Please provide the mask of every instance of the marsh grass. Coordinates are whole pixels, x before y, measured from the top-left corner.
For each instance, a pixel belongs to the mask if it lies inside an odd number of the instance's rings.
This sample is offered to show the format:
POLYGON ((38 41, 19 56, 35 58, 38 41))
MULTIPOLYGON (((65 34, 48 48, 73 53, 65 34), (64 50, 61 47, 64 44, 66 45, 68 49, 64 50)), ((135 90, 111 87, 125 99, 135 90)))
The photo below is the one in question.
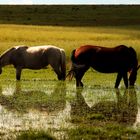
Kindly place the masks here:
POLYGON ((56 138, 52 136, 50 135, 52 134, 48 134, 50 133, 43 131, 45 130, 27 130, 29 131, 24 131, 20 133, 21 134, 17 136, 16 140, 26 140, 24 139, 29 140, 56 140, 56 138))
POLYGON ((130 138, 135 139, 139 138, 137 136, 137 131, 133 129, 129 128, 126 129, 125 127, 117 124, 109 123, 111 124, 104 124, 104 126, 91 126, 89 127, 85 125, 79 127, 75 129, 72 129, 68 131, 69 135, 69 139, 78 140, 82 139, 87 140, 100 139, 98 140, 103 139, 111 140, 120 139, 128 139, 130 138))
MULTIPOLYGON (((120 122, 121 118, 120 114, 128 111, 130 117, 132 113, 132 122, 134 122, 136 113, 136 109, 139 102, 135 97, 135 93, 129 93, 124 96, 125 90, 123 83, 120 89, 120 105, 121 111, 117 111, 118 105, 117 106, 118 97, 115 89, 113 88, 115 75, 109 74, 104 82, 104 76, 102 76, 98 73, 94 71, 89 70, 83 79, 85 84, 84 89, 77 90, 75 86, 75 80, 71 81, 59 82, 56 78, 51 69, 44 69, 37 71, 33 71, 27 70, 23 71, 22 79, 20 82, 16 82, 14 73, 14 68, 10 67, 6 67, 1 75, 0 86, 1 92, 0 96, 1 112, 0 114, 2 127, 0 128, 5 130, 5 133, 1 133, 1 138, 3 138, 6 134, 8 139, 10 136, 15 136, 19 139, 24 139, 26 136, 28 139, 43 138, 47 138, 49 130, 51 131, 51 136, 57 139, 69 139, 67 140, 76 139, 123 139, 136 138, 139 133, 133 126, 129 120, 129 116, 124 122, 120 122), (128 102, 131 98, 131 102, 127 104, 126 99, 128 102), (10 129, 7 134, 6 132, 8 127, 10 129), (13 131, 15 131, 15 135, 13 135, 13 131), (43 77, 45 73, 46 77, 43 77), (117 116, 117 112, 120 113, 117 116)), ((137 97, 139 100, 139 90, 137 90, 137 97)), ((139 84, 139 77, 138 82, 139 84)))

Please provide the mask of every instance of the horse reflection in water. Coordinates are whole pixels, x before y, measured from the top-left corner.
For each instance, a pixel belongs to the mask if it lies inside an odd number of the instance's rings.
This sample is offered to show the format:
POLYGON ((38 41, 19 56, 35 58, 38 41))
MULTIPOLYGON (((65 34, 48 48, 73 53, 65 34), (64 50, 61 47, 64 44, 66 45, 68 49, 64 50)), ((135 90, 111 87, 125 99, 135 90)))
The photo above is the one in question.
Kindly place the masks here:
POLYGON ((91 107, 89 107, 84 98, 82 95, 82 89, 77 89, 76 95, 76 99, 75 101, 71 103, 71 117, 73 118, 72 120, 77 117, 84 117, 85 119, 90 118, 93 122, 95 118, 92 116, 97 115, 103 116, 102 117, 102 121, 114 121, 120 123, 125 123, 131 125, 132 125, 135 123, 137 114, 138 113, 137 100, 136 92, 134 88, 132 89, 126 89, 123 95, 119 92, 121 91, 117 89, 116 92, 117 101, 101 101, 95 104, 91 107), (90 117, 91 115, 91 119, 90 117))
POLYGON ((38 90, 29 90, 31 91, 26 90, 22 90, 21 84, 20 82, 16 82, 16 87, 14 93, 11 95, 6 95, 2 94, 2 86, 1 89, 0 100, 0 104, 6 108, 7 110, 11 111, 26 112, 27 112, 32 109, 34 110, 43 111, 48 112, 46 113, 59 112, 60 110, 64 110, 64 109, 66 105, 66 100, 65 98, 66 94, 65 83, 63 82, 58 82, 54 88, 54 90, 49 95, 47 92, 38 90))

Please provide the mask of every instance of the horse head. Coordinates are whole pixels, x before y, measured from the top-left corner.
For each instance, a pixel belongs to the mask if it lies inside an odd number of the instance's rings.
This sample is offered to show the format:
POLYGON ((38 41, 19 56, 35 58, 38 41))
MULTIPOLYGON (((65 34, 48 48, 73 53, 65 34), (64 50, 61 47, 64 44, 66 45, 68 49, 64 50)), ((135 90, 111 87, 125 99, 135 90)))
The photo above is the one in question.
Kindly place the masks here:
POLYGON ((128 49, 130 61, 129 64, 130 62, 130 69, 129 84, 130 86, 134 86, 135 82, 137 79, 137 72, 140 67, 140 65, 138 65, 137 53, 136 52, 134 49, 135 48, 129 47, 128 49))
POLYGON ((14 46, 13 48, 11 48, 7 50, 2 54, 0 56, 0 75, 2 72, 2 67, 3 67, 9 64, 9 60, 11 59, 9 59, 11 54, 13 51, 14 50, 15 50, 14 46))
POLYGON ((130 86, 134 86, 135 82, 137 78, 137 72, 140 67, 140 65, 136 66, 138 67, 132 69, 130 72, 129 80, 129 84, 130 86))

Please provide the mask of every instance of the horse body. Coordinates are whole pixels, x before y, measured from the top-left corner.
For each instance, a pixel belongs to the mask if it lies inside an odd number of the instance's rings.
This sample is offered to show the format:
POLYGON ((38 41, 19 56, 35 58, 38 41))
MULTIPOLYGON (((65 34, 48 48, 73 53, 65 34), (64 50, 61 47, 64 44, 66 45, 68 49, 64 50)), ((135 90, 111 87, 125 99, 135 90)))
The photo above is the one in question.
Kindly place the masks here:
POLYGON ((76 49, 75 54, 75 58, 80 59, 80 62, 84 62, 83 63, 92 67, 96 70, 103 73, 112 73, 117 72, 121 70, 123 69, 121 68, 128 70, 127 68, 129 68, 128 63, 131 61, 129 60, 128 59, 127 48, 126 48, 123 46, 119 46, 115 48, 109 48, 94 46, 96 47, 92 46, 86 45, 88 46, 82 46, 81 49, 84 50, 83 52, 79 53, 79 50, 76 49), (124 49, 123 53, 122 50, 122 49, 124 49), (126 50, 126 54, 125 52, 126 50))
POLYGON ((127 46, 122 45, 112 48, 101 47, 99 46, 86 45, 81 47, 74 50, 73 50, 71 58, 72 62, 72 70, 70 71, 73 71, 76 79, 76 85, 79 86, 83 86, 83 84, 81 81, 82 78, 85 72, 91 67, 96 70, 103 73, 118 73, 115 86, 117 88, 122 78, 124 79, 125 86, 128 87, 128 81, 127 72, 133 70, 133 76, 130 76, 130 83, 133 85, 136 79, 137 71, 137 67, 138 63, 136 53, 134 49, 130 47, 131 48, 125 47, 127 46))
POLYGON ((6 65, 13 64, 16 69, 16 76, 17 80, 20 80, 21 73, 22 69, 26 68, 31 69, 39 69, 43 68, 48 65, 50 64, 54 70, 57 75, 59 80, 65 80, 66 69, 65 58, 65 54, 64 50, 54 46, 49 45, 47 46, 37 46, 33 47, 21 46, 12 48, 6 52, 0 57, 1 67, 6 65))

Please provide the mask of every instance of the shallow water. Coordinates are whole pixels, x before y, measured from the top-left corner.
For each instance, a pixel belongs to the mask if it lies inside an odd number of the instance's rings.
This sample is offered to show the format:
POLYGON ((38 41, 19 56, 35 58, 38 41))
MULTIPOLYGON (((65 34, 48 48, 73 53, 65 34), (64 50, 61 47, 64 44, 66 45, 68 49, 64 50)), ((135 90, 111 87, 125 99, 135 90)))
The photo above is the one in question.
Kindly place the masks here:
MULTIPOLYGON (((139 92, 140 92, 138 88, 125 90, 125 89, 116 90, 112 88, 102 88, 97 86, 91 87, 93 86, 88 87, 88 86, 83 89, 76 89, 74 82, 67 82, 49 81, 34 80, 36 81, 22 81, 20 82, 10 81, 0 84, 0 130, 1 138, 6 139, 11 137, 15 139, 17 134, 22 131, 32 129, 41 130, 49 130, 53 135, 59 139, 63 139, 68 138, 66 130, 77 127, 79 123, 74 119, 79 117, 97 115, 103 116, 102 123, 107 122, 114 122, 120 124, 125 124, 127 128, 127 126, 134 128, 140 128, 140 109, 139 105, 140 101, 139 92)), ((93 123, 97 118, 92 118, 93 123)))

